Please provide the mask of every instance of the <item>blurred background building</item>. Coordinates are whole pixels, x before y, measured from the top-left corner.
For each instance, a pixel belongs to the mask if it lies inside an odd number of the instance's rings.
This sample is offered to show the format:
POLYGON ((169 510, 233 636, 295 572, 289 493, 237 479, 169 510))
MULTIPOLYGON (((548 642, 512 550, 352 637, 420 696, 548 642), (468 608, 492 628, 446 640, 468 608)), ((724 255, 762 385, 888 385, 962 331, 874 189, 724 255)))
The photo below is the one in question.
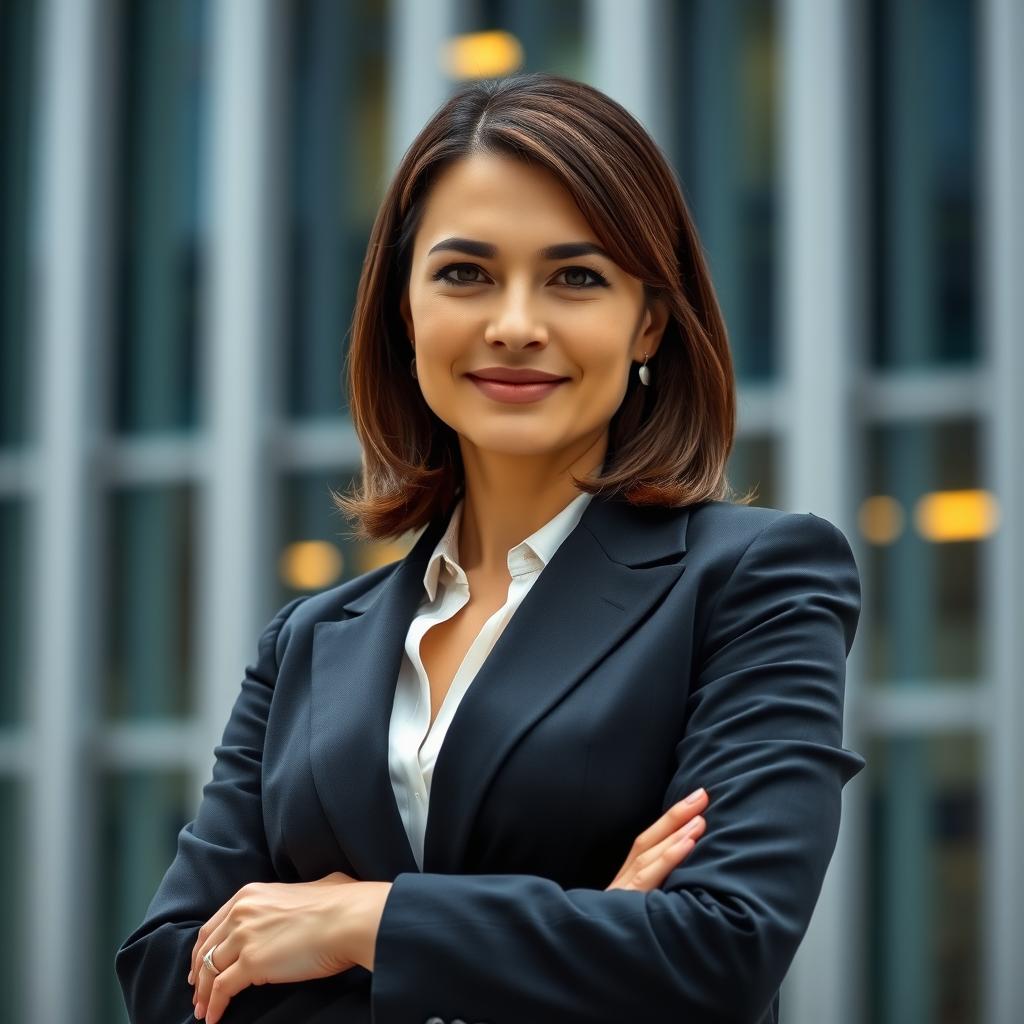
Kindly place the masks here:
POLYGON ((609 92, 645 122, 677 168, 706 247, 735 348, 741 423, 729 479, 739 490, 757 484, 760 504, 824 515, 847 532, 862 570, 865 605, 848 675, 846 744, 866 755, 869 768, 846 789, 842 837, 814 919, 782 993, 785 1024, 1012 1024, 1024 1018, 1024 377, 1024 3, 1014 0, 88 0, 0 0, 0 832, 0 1021, 72 1024, 126 1020, 113 970, 114 951, 140 920, 196 804, 258 633, 281 603, 401 556, 406 546, 356 546, 328 500, 360 467, 340 376, 352 302, 368 232, 387 179, 413 135, 461 79, 547 69, 583 79, 609 92))

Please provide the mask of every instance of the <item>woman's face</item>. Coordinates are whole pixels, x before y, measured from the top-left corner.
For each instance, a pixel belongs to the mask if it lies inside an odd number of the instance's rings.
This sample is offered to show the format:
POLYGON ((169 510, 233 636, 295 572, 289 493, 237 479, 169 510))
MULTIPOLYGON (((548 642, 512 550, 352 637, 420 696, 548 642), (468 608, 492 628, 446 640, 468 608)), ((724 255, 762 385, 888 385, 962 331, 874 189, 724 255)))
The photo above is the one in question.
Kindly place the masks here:
POLYGON ((584 452, 607 435, 608 425, 624 397, 630 373, 657 349, 668 316, 661 302, 646 311, 642 283, 598 251, 544 253, 550 247, 600 245, 569 193, 549 171, 495 154, 475 154, 448 165, 431 188, 413 248, 410 281, 401 303, 421 391, 434 413, 460 435, 460 444, 503 454, 532 455, 584 452), (544 371, 563 379, 536 397, 525 389, 479 386, 470 375, 493 368, 544 371))

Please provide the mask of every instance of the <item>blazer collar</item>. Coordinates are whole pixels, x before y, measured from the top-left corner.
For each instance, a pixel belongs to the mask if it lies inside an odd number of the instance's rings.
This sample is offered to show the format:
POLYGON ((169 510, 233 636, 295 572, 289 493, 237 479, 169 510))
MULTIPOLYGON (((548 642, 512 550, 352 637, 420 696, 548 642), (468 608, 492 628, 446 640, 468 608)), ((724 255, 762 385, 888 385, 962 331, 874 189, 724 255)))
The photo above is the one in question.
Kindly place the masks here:
MULTIPOLYGON (((561 544, 507 624, 458 707, 434 766, 425 837, 423 871, 458 873, 480 800, 501 763, 521 737, 595 667, 666 594, 683 572, 689 509, 637 508, 616 496, 595 495, 575 528, 561 544)), ((407 629, 422 599, 425 565, 447 525, 447 516, 438 516, 428 525, 392 573, 342 606, 347 618, 316 623, 313 639, 310 754, 314 779, 332 830, 360 880, 391 880, 402 871, 419 871, 405 832, 391 782, 388 750, 390 719, 407 629)))

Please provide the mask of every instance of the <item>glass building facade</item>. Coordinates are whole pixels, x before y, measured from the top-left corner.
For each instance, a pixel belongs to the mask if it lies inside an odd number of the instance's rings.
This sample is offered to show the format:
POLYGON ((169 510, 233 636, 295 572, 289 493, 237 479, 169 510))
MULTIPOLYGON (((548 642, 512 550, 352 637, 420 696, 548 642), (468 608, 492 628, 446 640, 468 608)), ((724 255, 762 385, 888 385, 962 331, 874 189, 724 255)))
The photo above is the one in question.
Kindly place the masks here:
POLYGON ((552 70, 602 87, 643 120, 674 164, 700 231, 734 346, 741 415, 729 481, 760 504, 827 516, 849 536, 861 569, 865 604, 848 674, 846 745, 865 754, 868 769, 846 789, 840 842, 810 929, 781 993, 785 1024, 1016 1024, 1024 1010, 1024 752, 1024 300, 1019 268, 1024 265, 1024 4, 998 0, 429 0, 0 0, 0 751, 0 897, 8 926, 0 934, 0 1018, 52 1024, 125 1021, 113 953, 142 917, 208 780, 216 745, 262 625, 290 597, 331 586, 403 554, 408 545, 357 545, 329 501, 361 466, 341 377, 354 294, 368 234, 387 179, 413 135, 464 76, 552 70))

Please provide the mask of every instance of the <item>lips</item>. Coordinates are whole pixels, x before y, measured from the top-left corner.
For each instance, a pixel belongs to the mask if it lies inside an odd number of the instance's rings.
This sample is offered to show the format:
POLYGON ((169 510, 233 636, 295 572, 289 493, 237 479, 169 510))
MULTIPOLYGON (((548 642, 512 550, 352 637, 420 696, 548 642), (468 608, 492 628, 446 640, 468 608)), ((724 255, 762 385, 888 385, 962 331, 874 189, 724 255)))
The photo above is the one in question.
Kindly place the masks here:
POLYGON ((562 376, 539 370, 526 368, 488 367, 466 375, 477 379, 519 384, 553 382, 568 379, 562 376))
POLYGON ((467 374, 468 379, 487 397, 500 402, 516 404, 534 402, 547 396, 567 381, 568 378, 545 376, 541 379, 518 382, 481 377, 471 374, 467 374))

